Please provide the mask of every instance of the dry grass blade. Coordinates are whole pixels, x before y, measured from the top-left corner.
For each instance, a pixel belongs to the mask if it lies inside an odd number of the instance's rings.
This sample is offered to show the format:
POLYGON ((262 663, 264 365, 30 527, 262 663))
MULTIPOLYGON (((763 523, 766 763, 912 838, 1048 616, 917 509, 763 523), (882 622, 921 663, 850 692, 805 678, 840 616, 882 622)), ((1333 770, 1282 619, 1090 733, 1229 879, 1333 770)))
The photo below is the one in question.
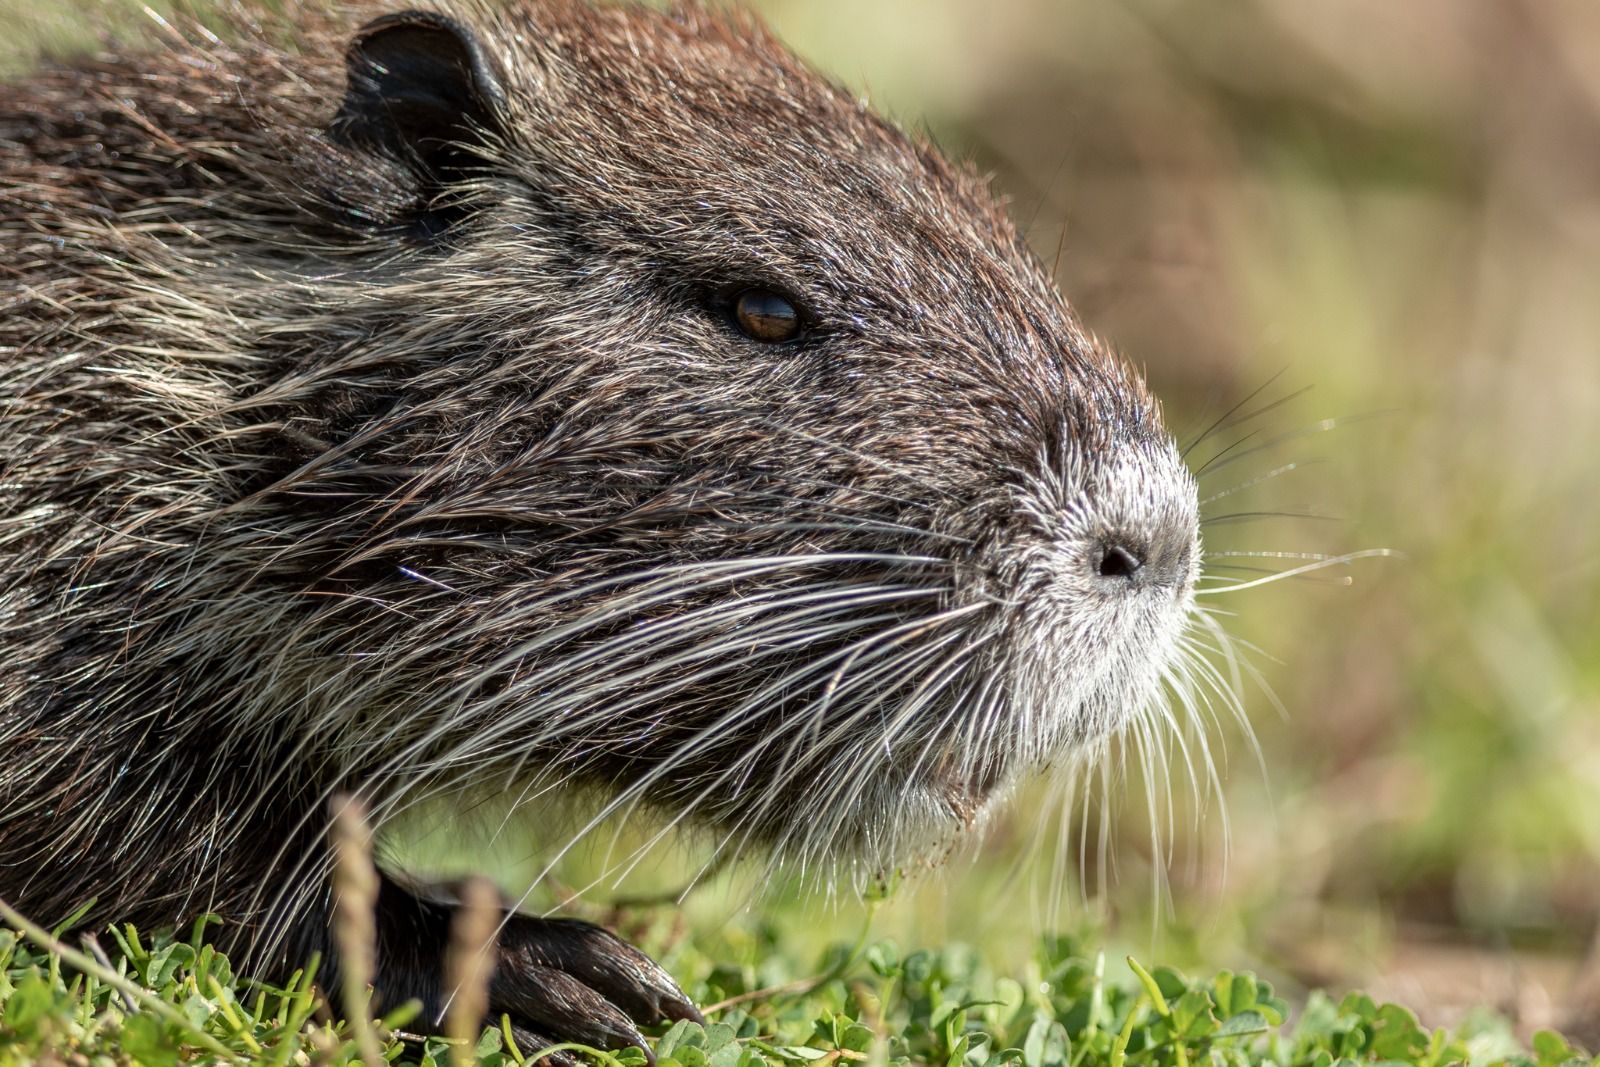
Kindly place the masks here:
POLYGON ((366 1067, 380 1067, 384 1062, 372 1024, 370 987, 376 964, 375 910, 379 888, 379 878, 371 857, 371 830, 366 818, 365 805, 355 797, 339 794, 331 800, 331 839, 335 856, 333 879, 333 936, 338 951, 343 1007, 366 1067))
POLYGON ((494 949, 503 909, 499 892, 488 879, 470 878, 461 887, 461 901, 452 923, 450 947, 447 959, 448 986, 452 991, 446 1007, 446 1034, 452 1039, 451 1058, 456 1067, 465 1067, 478 1061, 473 1051, 476 1038, 481 1030, 489 1008, 489 985, 495 964, 494 949))

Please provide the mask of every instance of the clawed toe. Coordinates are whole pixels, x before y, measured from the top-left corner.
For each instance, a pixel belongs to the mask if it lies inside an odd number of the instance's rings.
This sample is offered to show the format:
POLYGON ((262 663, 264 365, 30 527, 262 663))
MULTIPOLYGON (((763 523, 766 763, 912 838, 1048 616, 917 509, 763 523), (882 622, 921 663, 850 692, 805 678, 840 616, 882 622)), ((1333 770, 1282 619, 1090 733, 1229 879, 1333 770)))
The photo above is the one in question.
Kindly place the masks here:
POLYGON ((654 1062, 639 1027, 664 1021, 691 1020, 703 1023, 703 1017, 664 969, 636 948, 601 927, 575 920, 516 917, 504 929, 489 998, 494 1012, 508 1014, 514 1023, 525 1021, 531 1033, 556 1035, 557 1041, 569 1041, 609 1050, 638 1047, 654 1062))
POLYGON ((504 970, 513 971, 534 967, 552 968, 571 976, 606 999, 637 1024, 684 1020, 705 1021, 665 969, 632 945, 599 926, 571 919, 520 919, 513 922, 503 936, 500 963, 504 970))
MULTIPOLYGON (((490 1023, 506 1017, 518 1046, 528 1054, 559 1044, 573 1043, 611 1051, 636 1046, 654 1063, 640 1028, 666 1021, 705 1020, 669 974, 649 957, 607 930, 579 920, 539 918, 512 914, 501 925, 495 941, 495 964, 487 993, 490 1023)), ((413 997, 422 1002, 426 1019, 439 1026, 449 999, 443 986, 443 957, 456 916, 453 904, 422 898, 391 879, 383 879, 375 914, 378 929, 379 967, 374 982, 381 1003, 394 1004, 413 997)), ((581 1057, 558 1053, 545 1058, 558 1066, 582 1064, 581 1057)))
POLYGON ((526 1019, 538 1027, 539 1031, 556 1035, 558 1041, 570 1041, 608 1050, 634 1046, 646 1048, 643 1037, 630 1017, 599 993, 565 972, 536 965, 498 971, 491 985, 491 1006, 511 1016, 513 1020, 526 1019))

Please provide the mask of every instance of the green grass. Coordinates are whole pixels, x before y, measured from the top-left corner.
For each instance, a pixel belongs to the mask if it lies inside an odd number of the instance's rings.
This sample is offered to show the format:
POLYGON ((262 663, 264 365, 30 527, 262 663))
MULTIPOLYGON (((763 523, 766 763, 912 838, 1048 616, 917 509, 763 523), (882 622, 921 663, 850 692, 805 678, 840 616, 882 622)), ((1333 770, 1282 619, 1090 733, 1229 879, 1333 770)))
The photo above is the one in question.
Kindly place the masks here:
MULTIPOLYGON (((692 996, 714 1008, 707 1027, 677 1023, 653 1041, 662 1067, 826 1067, 833 1064, 927 1064, 945 1067, 1183 1067, 1275 1064, 1284 1067, 1330 1067, 1341 1062, 1435 1065, 1504 1063, 1542 1067, 1596 1063, 1552 1032, 1540 1032, 1523 1048, 1504 1021, 1481 1015, 1451 1031, 1423 1028, 1409 1009, 1354 993, 1338 998, 1316 992, 1296 1013, 1267 983, 1247 973, 1220 972, 1191 977, 1167 967, 1112 961, 1082 941, 1060 938, 1043 941, 1025 967, 1011 971, 965 944, 905 954, 889 939, 829 946, 762 941, 753 966, 732 965, 692 943, 678 946, 674 960, 692 996)), ((0 1067, 27 1064, 361 1064, 357 1035, 322 998, 308 970, 280 988, 247 981, 197 935, 189 940, 144 936, 129 928, 107 932, 114 951, 103 963, 80 959, 88 974, 63 967, 62 958, 14 930, 0 931, 0 1067)), ((492 1022, 471 1050, 453 1048, 445 1039, 402 1036, 414 1010, 404 1006, 375 1024, 387 1062, 499 1066, 523 1062, 539 1050, 520 1049, 492 1022)), ((643 1067, 642 1054, 579 1052, 602 1067, 643 1067)))

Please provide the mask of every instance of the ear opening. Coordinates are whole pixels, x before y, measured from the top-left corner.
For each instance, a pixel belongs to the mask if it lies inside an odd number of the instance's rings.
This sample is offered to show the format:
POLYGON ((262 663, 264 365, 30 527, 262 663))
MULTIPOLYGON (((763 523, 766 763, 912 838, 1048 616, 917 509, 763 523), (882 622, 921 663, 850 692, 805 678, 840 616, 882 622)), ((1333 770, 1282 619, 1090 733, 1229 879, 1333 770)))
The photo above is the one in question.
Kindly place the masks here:
POLYGON ((499 74, 471 28, 443 14, 423 11, 406 11, 378 18, 357 31, 346 53, 347 91, 329 132, 343 143, 389 156, 414 170, 429 201, 483 162, 483 155, 472 148, 485 134, 502 134, 506 99, 499 74))

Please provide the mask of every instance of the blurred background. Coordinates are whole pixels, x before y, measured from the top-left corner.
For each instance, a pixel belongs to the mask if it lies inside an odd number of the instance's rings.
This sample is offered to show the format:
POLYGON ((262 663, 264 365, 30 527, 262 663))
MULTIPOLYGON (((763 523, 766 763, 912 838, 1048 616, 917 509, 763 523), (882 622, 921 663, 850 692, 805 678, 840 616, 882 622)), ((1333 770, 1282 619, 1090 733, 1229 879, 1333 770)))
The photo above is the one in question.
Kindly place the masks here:
MULTIPOLYGON (((1261 759, 1235 725, 1210 729, 1221 794, 1197 804, 1180 761, 1145 780, 1136 770, 1071 806, 1047 790, 1011 806, 979 853, 894 894, 872 928, 907 945, 967 939, 1021 968, 1037 935, 1053 927, 1088 930, 1095 943, 1196 967, 1250 967, 1294 990, 1355 985, 1407 1002, 1432 1024, 1483 1006, 1509 1012, 1526 1029, 1556 1023, 1584 1031, 1600 1014, 1600 960, 1592 958, 1600 899, 1600 7, 1589 0, 1390 0, 1183 2, 1176 0, 758 0, 783 37, 822 68, 988 172, 1086 323, 1147 372, 1182 442, 1228 419, 1191 452, 1207 501, 1208 597, 1256 673, 1241 690, 1261 759), (1334 555, 1379 547, 1397 553, 1229 594, 1220 587, 1334 555), (1157 796, 1155 846, 1145 787, 1157 796)), ((694 891, 684 913, 690 926, 746 940, 753 958, 784 941, 770 927, 851 936, 863 909, 849 890, 819 902, 755 888, 735 870, 694 891)), ((0 0, 0 25, 25 27, 0 57, 14 71, 36 47, 82 41, 83 6, 0 0)), ((461 822, 433 819, 402 852, 448 867, 461 822)), ((692 841, 648 872, 630 871, 627 887, 667 886, 695 865, 692 841)), ((538 846, 503 847, 505 884, 517 887, 542 865, 538 846)), ((557 884, 585 885, 600 859, 575 857, 557 884)))
MULTIPOLYGON (((790 43, 889 111, 994 174, 1020 224, 1088 325, 1146 370, 1183 442, 1250 397, 1241 413, 1283 403, 1200 444, 1189 457, 1202 474, 1209 552, 1326 553, 1388 547, 1402 554, 1209 598, 1266 682, 1244 690, 1265 770, 1228 730, 1222 788, 1229 842, 1216 804, 1196 822, 1181 804, 1189 789, 1181 770, 1170 777, 1180 808, 1162 834, 1173 851, 1166 902, 1152 901, 1149 825, 1138 781, 1113 790, 1115 879, 1101 899, 1078 905, 1135 947, 1153 939, 1170 954, 1255 967, 1290 983, 1355 984, 1405 1000, 1431 1021, 1451 1020, 1473 1005, 1496 1005, 1531 1026, 1600 1016, 1590 951, 1600 910, 1600 8, 1586 0, 1339 0, 1335 3, 1042 0, 770 0, 760 5, 790 43)), ((1244 579, 1305 562, 1291 557, 1212 556, 1217 579, 1244 579)))

